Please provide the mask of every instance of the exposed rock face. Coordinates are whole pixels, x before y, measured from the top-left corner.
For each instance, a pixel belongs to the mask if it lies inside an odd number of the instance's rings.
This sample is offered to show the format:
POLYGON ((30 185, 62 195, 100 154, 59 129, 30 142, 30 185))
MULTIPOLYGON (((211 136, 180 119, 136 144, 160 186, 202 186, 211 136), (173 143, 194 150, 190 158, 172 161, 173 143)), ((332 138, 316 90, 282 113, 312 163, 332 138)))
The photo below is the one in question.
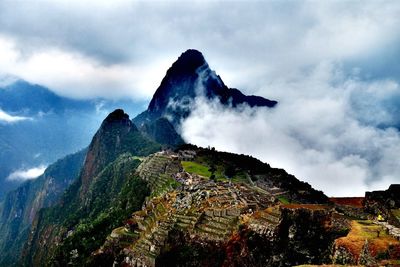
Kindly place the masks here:
POLYGON ((385 220, 387 220, 392 224, 400 228, 400 184, 392 184, 387 190, 383 191, 378 191, 366 192, 365 196, 364 207, 367 212, 375 215, 379 215, 383 216, 385 220))
POLYGON ((167 72, 160 85, 156 91, 146 111, 137 116, 133 121, 140 127, 145 124, 151 123, 160 118, 165 117, 170 121, 176 130, 178 130, 181 120, 185 118, 190 114, 195 97, 205 97, 208 99, 218 99, 222 104, 234 107, 241 104, 246 104, 250 106, 260 106, 273 107, 278 103, 261 97, 253 96, 246 96, 236 89, 230 89, 225 85, 220 77, 213 71, 209 67, 202 54, 196 50, 190 49, 183 53, 167 72))
POLYGON ((89 147, 80 179, 82 185, 80 191, 80 196, 83 198, 89 187, 92 179, 109 163, 115 160, 120 155, 126 152, 130 152, 137 156, 146 155, 161 148, 158 144, 145 137, 140 133, 135 125, 129 120, 129 115, 125 114, 123 110, 118 109, 108 115, 95 135, 89 147))
POLYGON ((363 204, 365 200, 364 197, 340 197, 338 198, 332 198, 328 199, 333 203, 334 203, 335 207, 338 212, 342 213, 350 218, 364 219, 368 219, 368 214, 364 211, 364 207, 363 204))
POLYGON ((377 205, 378 203, 388 209, 399 208, 400 208, 400 184, 392 184, 387 190, 383 191, 378 191, 366 192, 365 197, 365 202, 364 206, 367 208, 374 208, 376 202, 377 205))
POLYGON ((176 132, 173 125, 166 118, 162 117, 162 118, 157 119, 153 122, 146 124, 142 125, 140 129, 143 132, 152 139, 166 147, 176 147, 180 145, 184 144, 184 142, 180 135, 176 132))
POLYGON ((115 159, 118 154, 122 152, 121 150, 122 145, 121 141, 125 136, 131 132, 139 131, 137 129, 129 119, 129 116, 122 111, 124 110, 116 110, 108 115, 95 135, 89 147, 81 177, 82 177, 82 195, 84 195, 87 191, 89 180, 99 173, 105 166, 105 164, 115 159))

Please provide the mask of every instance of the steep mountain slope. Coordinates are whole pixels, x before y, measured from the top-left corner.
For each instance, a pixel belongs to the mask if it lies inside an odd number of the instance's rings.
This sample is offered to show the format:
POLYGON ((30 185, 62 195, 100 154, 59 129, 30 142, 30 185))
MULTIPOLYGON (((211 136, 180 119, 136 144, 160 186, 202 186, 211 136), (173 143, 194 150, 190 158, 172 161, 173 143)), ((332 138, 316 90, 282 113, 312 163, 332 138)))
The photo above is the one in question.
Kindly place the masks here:
POLYGON ((102 247, 93 254, 93 265, 107 266, 114 262, 120 266, 196 266, 232 266, 234 260, 238 266, 274 265, 285 261, 285 265, 308 262, 319 263, 329 258, 329 252, 334 239, 342 234, 339 222, 328 226, 324 223, 334 221, 330 213, 331 209, 324 194, 313 189, 282 170, 274 169, 268 165, 248 156, 218 152, 214 150, 198 148, 193 146, 184 146, 179 151, 159 153, 142 162, 138 169, 138 176, 152 184, 152 198, 141 211, 137 212, 122 226, 115 229, 102 247), (158 184, 163 182, 166 173, 180 185, 160 191, 158 184), (288 202, 316 203, 310 204, 279 206, 283 198, 288 202), (240 249, 246 250, 249 255, 226 255, 240 253, 240 249), (287 241, 288 230, 297 232, 287 241), (161 166, 178 166, 173 168, 165 168, 161 166), (281 246, 285 242, 292 247, 281 246), (305 242, 300 244, 302 237, 305 242), (259 250, 253 249, 259 245, 259 250), (259 182, 259 187, 254 182, 259 182))
POLYGON ((35 180, 26 182, 17 189, 7 194, 1 211, 0 224, 0 266, 10 266, 15 264, 18 260, 18 256, 21 252, 22 248, 28 237, 29 233, 29 229, 37 212, 42 208, 54 205, 62 195, 64 191, 74 180, 78 175, 83 163, 86 149, 57 161, 46 169, 45 173, 35 180))
MULTIPOLYGON (((365 219, 363 209, 368 210, 367 206, 363 207, 357 198, 354 208, 361 211, 346 213, 343 206, 354 205, 354 199, 335 199, 336 204, 330 203, 324 195, 282 170, 275 169, 250 157, 189 146, 185 146, 179 151, 159 153, 142 162, 138 169, 139 176, 157 188, 157 183, 163 183, 163 173, 159 161, 168 162, 172 165, 181 164, 182 167, 168 170, 177 172, 171 174, 180 185, 163 191, 153 191, 152 197, 140 211, 134 213, 131 218, 118 228, 114 229, 102 247, 92 254, 90 263, 94 266, 282 266, 293 266, 303 264, 323 265, 330 264, 344 264, 368 266, 397 266, 400 256, 400 231, 388 223, 365 219)), ((396 208, 400 195, 392 195, 398 186, 392 186, 388 191, 376 193, 376 200, 382 195, 391 195, 392 209, 396 208)), ((372 219, 373 214, 366 214, 372 219)))
POLYGON ((95 235, 96 239, 83 242, 79 248, 79 254, 86 257, 99 242, 103 242, 108 232, 117 223, 121 223, 121 217, 127 216, 131 211, 139 209, 148 191, 145 182, 131 175, 140 161, 136 157, 145 156, 158 150, 162 147, 142 134, 131 121, 128 115, 122 110, 116 110, 108 115, 95 135, 89 147, 80 176, 76 181, 67 191, 62 199, 60 204, 48 209, 41 210, 33 226, 31 237, 25 249, 24 258, 28 265, 40 266, 51 260, 50 256, 66 265, 63 259, 68 259, 63 248, 68 247, 84 236, 95 235), (54 245, 63 241, 62 245, 57 247, 54 245))
POLYGON ((395 226, 400 227, 400 184, 393 184, 386 190, 382 191, 378 191, 366 192, 365 199, 363 204, 365 208, 368 212, 377 216, 379 215, 386 219, 390 223, 395 226))
POLYGON ((4 197, 5 193, 21 184, 21 180, 17 179, 11 180, 6 178, 12 173, 18 170, 25 170, 42 165, 47 165, 68 154, 73 153, 87 146, 102 120, 107 114, 116 108, 124 108, 132 114, 137 114, 142 108, 142 104, 136 105, 130 100, 111 101, 102 99, 90 100, 73 100, 54 94, 47 88, 20 80, 17 80, 9 84, 0 87, 0 111, 12 116, 25 117, 25 120, 10 122, 0 119, 0 181, 2 185, 0 189, 0 200, 4 197))
POLYGON ((147 155, 160 149, 160 145, 159 145, 143 135, 132 122, 127 114, 122 109, 117 109, 108 115, 93 138, 88 150, 81 176, 79 180, 81 184, 81 197, 83 197, 86 193, 95 176, 109 163, 115 160, 120 155, 126 152, 130 152, 134 155, 139 156, 147 155))
POLYGON ((176 132, 172 124, 166 118, 162 117, 150 123, 142 125, 141 131, 154 140, 159 143, 165 146, 174 147, 184 144, 184 142, 180 135, 176 132))
POLYGON ((92 107, 89 105, 82 105, 82 101, 73 100, 61 97, 52 92, 48 89, 39 85, 31 84, 22 80, 17 80, 14 82, 1 88, 0 93, 0 107, 5 110, 11 113, 19 113, 19 115, 28 116, 33 116, 40 112, 45 113, 52 112, 61 113, 73 109, 79 109, 83 111, 89 111, 92 107))
POLYGON ((217 99, 224 105, 235 107, 241 104, 246 104, 252 107, 259 106, 274 107, 278 102, 255 96, 246 96, 236 89, 230 89, 223 83, 222 79, 218 76, 210 69, 201 52, 191 49, 183 53, 178 59, 168 70, 160 85, 156 91, 147 109, 132 120, 140 127, 145 124, 151 123, 160 118, 165 117, 171 122, 175 129, 179 131, 179 125, 182 119, 186 118, 190 114, 193 103, 196 97, 205 97, 208 99, 217 99))
MULTIPOLYGON (((23 257, 27 265, 39 265, 110 266, 116 260, 121 263, 120 258, 137 256, 143 264, 150 259, 141 244, 149 244, 148 232, 166 231, 156 227, 165 227, 174 233, 175 225, 180 225, 183 231, 189 230, 207 240, 210 250, 215 249, 212 244, 216 240, 218 244, 230 236, 226 231, 235 232, 240 222, 239 215, 263 210, 280 203, 280 199, 287 201, 302 201, 306 203, 327 203, 327 198, 320 192, 314 190, 307 184, 299 181, 282 170, 275 169, 251 157, 219 152, 187 145, 176 152, 160 152, 139 160, 129 154, 123 154, 92 178, 83 200, 79 193, 85 188, 82 183, 77 183, 68 190, 61 205, 53 208, 42 210, 32 230, 33 234, 27 246, 23 257), (132 232, 125 232, 124 228, 119 228, 130 216, 132 212, 140 209, 145 196, 149 196, 145 211, 138 212, 134 220, 138 220, 139 216, 143 217, 142 227, 137 234, 133 225, 132 232), (191 230, 187 224, 188 220, 200 222, 191 230), (98 250, 105 240, 107 235, 116 228, 103 247, 98 250), (221 217, 214 219, 214 213, 221 217), (130 201, 135 204, 127 205, 130 201)), ((322 221, 330 218, 329 212, 322 211, 314 216, 319 225, 312 240, 322 233, 330 233, 325 241, 327 246, 332 243, 333 239, 340 231, 335 228, 324 228, 322 221)), ((170 254, 159 254, 161 262, 171 262, 170 254)), ((253 228, 264 227, 255 216, 253 228)), ((265 216, 281 216, 281 210, 273 208, 272 215, 265 216)), ((181 246, 182 240, 175 244, 177 249, 181 246)), ((276 221, 272 227, 280 227, 276 221)), ((164 239, 175 238, 164 235, 164 239)), ((310 248, 310 254, 315 254, 312 249, 317 248, 310 248)), ((323 210, 330 208, 321 205, 323 210)), ((157 243, 156 248, 163 248, 157 243)), ((193 245, 197 247, 195 238, 193 245)))

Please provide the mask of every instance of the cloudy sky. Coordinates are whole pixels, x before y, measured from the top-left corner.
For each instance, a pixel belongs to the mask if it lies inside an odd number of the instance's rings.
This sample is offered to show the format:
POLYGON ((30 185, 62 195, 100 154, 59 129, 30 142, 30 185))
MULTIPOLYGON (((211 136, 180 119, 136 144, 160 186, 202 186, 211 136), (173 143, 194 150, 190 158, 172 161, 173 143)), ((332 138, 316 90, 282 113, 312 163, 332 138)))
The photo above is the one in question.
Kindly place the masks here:
POLYGON ((250 110, 246 108, 233 112, 213 103, 198 100, 193 115, 182 124, 183 135, 188 141, 203 145, 211 145, 223 150, 252 154, 276 167, 281 167, 330 195, 362 195, 364 190, 382 189, 394 182, 400 183, 400 136, 396 127, 400 127, 400 1, 208 1, 188 2, 156 1, 137 2, 129 1, 34 1, 0 0, 0 76, 12 75, 47 86, 60 95, 83 99, 99 97, 126 98, 143 101, 149 100, 171 63, 186 49, 195 48, 203 52, 211 68, 219 74, 228 86, 239 88, 246 94, 255 94, 280 101, 275 110, 250 110))

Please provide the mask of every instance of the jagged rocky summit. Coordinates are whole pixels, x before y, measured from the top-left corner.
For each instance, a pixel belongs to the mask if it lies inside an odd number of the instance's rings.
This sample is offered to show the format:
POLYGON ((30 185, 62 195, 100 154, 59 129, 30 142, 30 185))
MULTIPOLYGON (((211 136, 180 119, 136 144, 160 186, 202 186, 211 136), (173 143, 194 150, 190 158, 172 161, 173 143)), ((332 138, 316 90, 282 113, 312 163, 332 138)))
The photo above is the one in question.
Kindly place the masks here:
POLYGON ((160 85, 156 91, 149 105, 147 110, 140 114, 133 120, 139 128, 146 124, 150 124, 160 118, 167 118, 179 133, 179 125, 182 119, 188 117, 192 109, 196 97, 203 97, 210 100, 215 99, 219 101, 226 106, 236 107, 242 104, 246 104, 252 107, 274 107, 278 102, 257 96, 247 96, 243 94, 237 89, 227 87, 219 76, 215 72, 211 70, 202 53, 193 49, 189 49, 181 55, 178 59, 168 70, 160 85))

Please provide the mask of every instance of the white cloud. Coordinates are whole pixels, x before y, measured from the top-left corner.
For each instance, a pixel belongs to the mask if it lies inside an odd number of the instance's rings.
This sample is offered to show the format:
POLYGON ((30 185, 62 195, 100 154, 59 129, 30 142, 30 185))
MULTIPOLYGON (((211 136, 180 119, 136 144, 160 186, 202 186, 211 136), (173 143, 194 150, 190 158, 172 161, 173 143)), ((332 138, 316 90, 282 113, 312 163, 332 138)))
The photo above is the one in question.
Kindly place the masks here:
POLYGON ((42 165, 36 167, 28 169, 22 169, 12 172, 6 179, 10 181, 23 181, 35 179, 44 173, 46 166, 42 165))
POLYGON ((384 189, 394 182, 400 183, 400 166, 398 162, 400 155, 400 133, 391 127, 382 129, 361 122, 360 118, 371 115, 353 107, 352 98, 362 91, 375 92, 371 97, 379 95, 384 99, 384 92, 400 91, 400 87, 392 81, 377 81, 368 83, 359 81, 355 77, 347 78, 339 76, 340 68, 332 64, 324 63, 305 76, 292 83, 282 83, 271 85, 280 101, 274 109, 263 108, 253 109, 245 107, 235 111, 224 107, 217 103, 198 98, 194 106, 194 112, 182 124, 182 134, 186 141, 203 146, 213 146, 220 150, 250 154, 276 167, 283 168, 300 179, 308 182, 314 187, 323 191, 330 196, 362 196, 366 190, 384 189), (378 91, 374 90, 378 85, 382 89, 378 91))
POLYGON ((400 124, 400 91, 399 87, 400 63, 394 59, 398 58, 400 35, 398 30, 400 1, 283 1, 254 1, 249 2, 199 1, 185 3, 181 1, 155 2, 107 1, 42 1, 41 5, 28 1, 0 0, 0 72, 14 74, 34 83, 42 84, 62 95, 77 98, 90 98, 94 97, 148 99, 156 89, 170 64, 187 48, 196 48, 203 52, 211 67, 217 71, 228 86, 234 86, 249 94, 255 94, 280 101, 276 110, 229 112, 214 104, 198 102, 194 113, 184 124, 184 134, 187 140, 203 145, 213 145, 221 149, 251 154, 290 171, 329 193, 347 195, 352 193, 351 185, 358 189, 353 194, 360 194, 364 189, 385 186, 391 181, 398 181, 398 131, 386 127, 400 124), (376 81, 363 81, 361 77, 369 77, 371 70, 380 75, 376 81))
MULTIPOLYGON (((327 61, 357 62, 362 59, 365 66, 375 65, 376 61, 371 59, 371 54, 379 53, 379 58, 385 58, 391 47, 399 48, 399 44, 400 2, 387 0, 384 4, 374 1, 289 1, 281 2, 271 1, 237 2, 211 1, 199 1, 187 3, 180 1, 169 1, 165 3, 158 1, 135 2, 127 1, 90 3, 75 1, 45 1, 40 5, 26 1, 5 1, 0 2, 0 34, 12 40, 6 46, 8 53, 1 52, 2 62, 18 62, 16 69, 31 81, 42 83, 65 95, 80 97, 106 96, 110 97, 123 96, 149 98, 156 88, 166 69, 179 54, 189 48, 196 48, 204 52, 209 63, 222 77, 228 85, 234 85, 248 93, 259 93, 267 97, 270 92, 265 85, 274 80, 283 79, 288 82, 301 71, 327 61)), ((386 69, 392 66, 381 66, 386 69)))
POLYGON ((10 123, 14 123, 17 122, 31 119, 32 118, 20 116, 13 116, 7 113, 0 109, 0 122, 10 123))
POLYGON ((115 64, 111 65, 103 65, 94 59, 75 52, 70 52, 53 48, 42 51, 36 51, 26 55, 22 54, 16 47, 15 41, 0 35, 0 73, 11 73, 33 83, 45 85, 58 94, 64 96, 81 99, 100 97, 111 99, 117 99, 125 97, 141 100, 150 98, 170 63, 164 59, 160 59, 140 66, 115 64))
POLYGON ((5 87, 12 84, 18 80, 18 78, 10 75, 4 75, 0 73, 0 87, 5 87))

